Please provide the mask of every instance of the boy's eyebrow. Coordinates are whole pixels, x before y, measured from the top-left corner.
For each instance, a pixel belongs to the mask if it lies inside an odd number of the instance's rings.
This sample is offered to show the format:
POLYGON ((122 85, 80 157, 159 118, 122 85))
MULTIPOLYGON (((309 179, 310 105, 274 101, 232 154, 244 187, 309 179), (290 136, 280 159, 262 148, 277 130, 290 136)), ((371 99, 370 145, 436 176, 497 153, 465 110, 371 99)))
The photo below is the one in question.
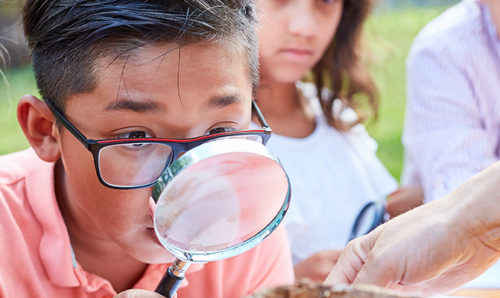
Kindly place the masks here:
MULTIPOLYGON (((122 98, 107 105, 105 108, 106 111, 129 110, 136 112, 146 112, 151 111, 158 112, 162 112, 166 109, 164 106, 152 101, 136 101, 126 98, 122 98)), ((211 106, 221 108, 225 107, 237 102, 244 101, 241 97, 237 95, 229 95, 227 96, 217 96, 210 98, 208 104, 211 106)))
POLYGON ((237 102, 243 101, 243 100, 240 96, 236 95, 230 95, 226 96, 220 96, 212 97, 209 102, 209 105, 221 108, 225 107, 237 102))
POLYGON ((105 109, 106 111, 121 110, 129 110, 137 112, 158 111, 163 111, 164 107, 155 102, 151 101, 136 101, 128 99, 119 99, 107 105, 105 109))

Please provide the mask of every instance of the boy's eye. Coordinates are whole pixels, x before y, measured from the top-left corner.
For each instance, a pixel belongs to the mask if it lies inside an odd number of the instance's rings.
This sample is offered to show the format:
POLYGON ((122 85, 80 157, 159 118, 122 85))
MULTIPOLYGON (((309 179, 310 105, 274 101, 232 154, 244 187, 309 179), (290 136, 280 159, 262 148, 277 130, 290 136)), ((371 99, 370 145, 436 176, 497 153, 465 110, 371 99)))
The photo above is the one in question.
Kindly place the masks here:
POLYGON ((146 138, 151 138, 152 136, 148 133, 144 131, 133 131, 124 133, 118 135, 117 138, 123 139, 146 138))
POLYGON ((328 4, 333 4, 340 1, 341 0, 319 0, 323 3, 328 4))
POLYGON ((210 135, 222 133, 231 132, 236 131, 236 129, 232 127, 218 127, 211 129, 204 134, 205 135, 210 135))

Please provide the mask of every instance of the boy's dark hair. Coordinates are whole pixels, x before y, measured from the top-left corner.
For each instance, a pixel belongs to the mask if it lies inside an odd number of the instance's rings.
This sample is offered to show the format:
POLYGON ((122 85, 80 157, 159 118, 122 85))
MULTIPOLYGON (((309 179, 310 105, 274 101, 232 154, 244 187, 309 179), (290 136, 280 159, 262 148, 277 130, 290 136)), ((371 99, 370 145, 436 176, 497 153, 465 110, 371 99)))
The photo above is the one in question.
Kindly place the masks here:
POLYGON ((373 80, 361 59, 361 41, 363 25, 371 10, 373 4, 373 0, 344 0, 342 14, 338 29, 331 43, 320 60, 315 66, 312 71, 312 78, 317 88, 318 92, 326 87, 333 91, 327 98, 322 98, 321 103, 322 109, 330 125, 339 130, 347 130, 354 125, 366 119, 365 115, 360 115, 358 110, 358 121, 354 123, 345 123, 340 117, 340 113, 335 112, 333 106, 336 99, 342 99, 344 107, 349 107, 355 110, 360 106, 359 99, 359 95, 363 96, 372 112, 370 116, 377 118, 378 110, 378 94, 373 80))
POLYGON ((23 21, 25 35, 32 50, 33 67, 38 87, 43 98, 50 98, 59 108, 64 108, 64 102, 69 95, 91 91, 96 85, 96 61, 100 58, 125 59, 129 52, 144 45, 163 42, 176 42, 180 44, 202 41, 228 41, 243 48, 247 59, 254 90, 258 82, 258 64, 257 41, 255 35, 255 8, 252 0, 28 0, 23 9, 23 21))

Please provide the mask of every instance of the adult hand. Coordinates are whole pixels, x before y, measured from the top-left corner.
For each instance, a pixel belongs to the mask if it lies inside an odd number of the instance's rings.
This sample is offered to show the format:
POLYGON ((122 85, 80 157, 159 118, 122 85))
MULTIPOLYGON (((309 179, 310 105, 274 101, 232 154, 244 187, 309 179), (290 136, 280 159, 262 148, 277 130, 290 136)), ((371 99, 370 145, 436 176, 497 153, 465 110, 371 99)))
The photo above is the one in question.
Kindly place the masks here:
POLYGON ((423 188, 416 186, 406 186, 398 189, 394 192, 389 195, 387 199, 387 211, 392 219, 393 218, 410 210, 423 204, 424 198, 423 188))
MULTIPOLYGON (((137 289, 132 289, 120 293, 113 298, 165 298, 165 297, 155 292, 145 290, 137 289)), ((176 296, 177 295, 173 296, 176 297, 176 296)))
POLYGON ((295 276, 296 279, 307 278, 316 281, 324 281, 336 263, 342 251, 343 250, 332 249, 330 250, 326 250, 320 251, 312 255, 308 258, 294 266, 295 276))
POLYGON ((368 283, 397 290, 409 294, 425 296, 440 294, 453 290, 481 274, 500 257, 500 174, 500 162, 467 182, 455 192, 448 196, 412 210, 403 215, 399 216, 380 226, 371 233, 352 241, 344 250, 335 267, 325 282, 329 284, 346 283, 368 283))

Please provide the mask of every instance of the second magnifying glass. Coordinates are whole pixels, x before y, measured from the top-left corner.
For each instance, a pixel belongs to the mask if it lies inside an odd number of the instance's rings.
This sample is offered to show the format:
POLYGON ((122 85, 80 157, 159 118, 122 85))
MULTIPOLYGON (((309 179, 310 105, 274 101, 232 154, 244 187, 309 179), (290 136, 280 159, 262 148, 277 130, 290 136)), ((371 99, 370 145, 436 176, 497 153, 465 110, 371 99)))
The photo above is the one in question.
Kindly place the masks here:
POLYGON ((354 239, 364 235, 372 231, 378 226, 388 220, 388 216, 386 212, 386 208, 384 203, 380 201, 371 201, 362 207, 353 224, 348 242, 354 239))

